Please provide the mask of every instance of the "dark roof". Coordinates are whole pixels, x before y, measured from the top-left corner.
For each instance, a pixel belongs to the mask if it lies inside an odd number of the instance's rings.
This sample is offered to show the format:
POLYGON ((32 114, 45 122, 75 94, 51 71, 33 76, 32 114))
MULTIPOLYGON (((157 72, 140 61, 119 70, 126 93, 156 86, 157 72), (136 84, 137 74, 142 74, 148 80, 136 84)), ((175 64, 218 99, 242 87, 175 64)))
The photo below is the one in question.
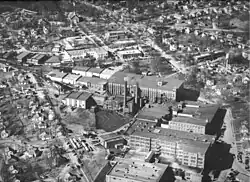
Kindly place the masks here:
POLYGON ((81 95, 76 99, 84 101, 88 99, 90 97, 91 97, 92 94, 87 92, 82 92, 81 95))
POLYGON ((58 56, 54 56, 50 57, 47 61, 46 59, 45 63, 60 63, 60 60, 58 56))
POLYGON ((68 96, 65 97, 67 98, 81 100, 86 100, 93 94, 86 92, 76 92, 75 91, 71 92, 68 96))
POLYGON ((81 92, 76 92, 74 91, 70 93, 66 98, 77 99, 81 94, 81 92))
POLYGON ((99 74, 105 69, 101 68, 95 68, 93 67, 89 69, 88 72, 96 73, 100 73, 99 74))
POLYGON ((139 119, 128 129, 127 133, 128 135, 132 135, 141 136, 154 139, 166 140, 170 142, 178 142, 182 148, 186 150, 187 151, 194 152, 205 153, 210 144, 214 141, 214 136, 210 135, 206 135, 200 134, 181 131, 169 129, 159 127, 155 127, 156 123, 154 122, 144 121, 139 119))
POLYGON ((83 71, 87 71, 91 68, 89 67, 84 67, 76 66, 71 70, 83 71))

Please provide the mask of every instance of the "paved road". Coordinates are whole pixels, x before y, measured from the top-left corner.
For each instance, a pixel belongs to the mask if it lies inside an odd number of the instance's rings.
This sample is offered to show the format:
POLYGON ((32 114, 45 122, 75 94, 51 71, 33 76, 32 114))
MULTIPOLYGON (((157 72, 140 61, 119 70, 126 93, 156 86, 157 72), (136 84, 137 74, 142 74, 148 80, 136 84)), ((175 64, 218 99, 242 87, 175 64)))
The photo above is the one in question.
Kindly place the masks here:
MULTIPOLYGON (((229 108, 225 116, 226 129, 224 133, 223 141, 226 143, 231 145, 233 147, 230 149, 230 153, 235 154, 236 157, 237 155, 238 153, 236 144, 236 140, 235 138, 233 124, 234 118, 232 117, 232 113, 231 108, 229 108)), ((240 172, 241 173, 250 177, 250 172, 247 171, 244 167, 237 159, 237 156, 233 163, 232 168, 240 172)))

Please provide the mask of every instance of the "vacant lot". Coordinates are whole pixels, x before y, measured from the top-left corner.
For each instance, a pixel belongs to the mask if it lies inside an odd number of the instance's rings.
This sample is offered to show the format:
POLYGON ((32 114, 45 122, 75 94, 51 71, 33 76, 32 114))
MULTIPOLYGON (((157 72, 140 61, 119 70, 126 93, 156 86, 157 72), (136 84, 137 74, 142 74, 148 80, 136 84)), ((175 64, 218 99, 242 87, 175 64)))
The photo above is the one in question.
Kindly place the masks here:
POLYGON ((129 122, 129 119, 121 116, 114 112, 104 111, 99 111, 96 115, 96 125, 97 129, 102 129, 106 131, 107 132, 113 131, 119 128, 129 122))

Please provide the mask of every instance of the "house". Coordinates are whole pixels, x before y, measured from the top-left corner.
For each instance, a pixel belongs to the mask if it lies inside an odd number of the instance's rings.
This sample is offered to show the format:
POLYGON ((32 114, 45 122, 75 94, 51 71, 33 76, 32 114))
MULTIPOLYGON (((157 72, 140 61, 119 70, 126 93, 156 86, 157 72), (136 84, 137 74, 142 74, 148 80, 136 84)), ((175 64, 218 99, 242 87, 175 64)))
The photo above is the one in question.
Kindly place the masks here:
POLYGON ((86 76, 87 71, 91 68, 89 67, 82 67, 76 66, 72 69, 72 73, 74 74, 78 74, 82 76, 86 76))
POLYGON ((47 77, 51 79, 53 81, 62 82, 64 77, 68 74, 67 73, 63 73, 58 71, 53 71, 49 73, 48 73, 47 77))
POLYGON ((100 75, 104 69, 102 68, 95 68, 94 67, 90 68, 86 73, 86 76, 89 77, 100 77, 100 75))
POLYGON ((25 52, 23 52, 16 57, 18 62, 23 63, 21 62, 26 62, 27 60, 27 56, 31 53, 25 52))
POLYGON ((96 105, 96 104, 90 93, 86 92, 73 92, 75 91, 71 92, 69 95, 68 94, 65 98, 63 102, 67 105, 70 106, 74 107, 78 107, 86 109, 92 108, 91 107, 96 105))
POLYGON ((81 77, 80 75, 70 74, 67 75, 61 80, 65 83, 75 85, 77 80, 81 77))
POLYGON ((77 84, 88 87, 89 88, 91 88, 95 90, 103 91, 107 89, 107 80, 101 78, 93 77, 81 77, 81 78, 77 80, 77 84))
POLYGON ((57 56, 54 56, 50 57, 50 58, 46 60, 44 64, 47 66, 60 66, 61 62, 59 57, 57 56))

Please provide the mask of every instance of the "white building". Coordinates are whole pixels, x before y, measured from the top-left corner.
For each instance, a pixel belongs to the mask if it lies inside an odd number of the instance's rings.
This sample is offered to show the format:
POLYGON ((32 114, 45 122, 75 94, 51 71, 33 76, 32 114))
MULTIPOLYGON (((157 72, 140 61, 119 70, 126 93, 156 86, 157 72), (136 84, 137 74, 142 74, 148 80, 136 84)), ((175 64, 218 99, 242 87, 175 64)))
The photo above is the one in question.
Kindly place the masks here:
POLYGON ((67 84, 70 84, 75 85, 77 81, 81 76, 79 75, 69 74, 63 78, 63 82, 67 84))
POLYGON ((51 79, 53 81, 62 82, 64 77, 68 74, 67 73, 63 73, 58 71, 53 71, 49 73, 48 73, 47 77, 51 79))
POLYGON ((133 50, 127 50, 117 51, 116 55, 117 53, 117 55, 120 59, 126 61, 124 60, 128 60, 142 56, 143 56, 142 52, 140 50, 136 49, 131 49, 133 50))

